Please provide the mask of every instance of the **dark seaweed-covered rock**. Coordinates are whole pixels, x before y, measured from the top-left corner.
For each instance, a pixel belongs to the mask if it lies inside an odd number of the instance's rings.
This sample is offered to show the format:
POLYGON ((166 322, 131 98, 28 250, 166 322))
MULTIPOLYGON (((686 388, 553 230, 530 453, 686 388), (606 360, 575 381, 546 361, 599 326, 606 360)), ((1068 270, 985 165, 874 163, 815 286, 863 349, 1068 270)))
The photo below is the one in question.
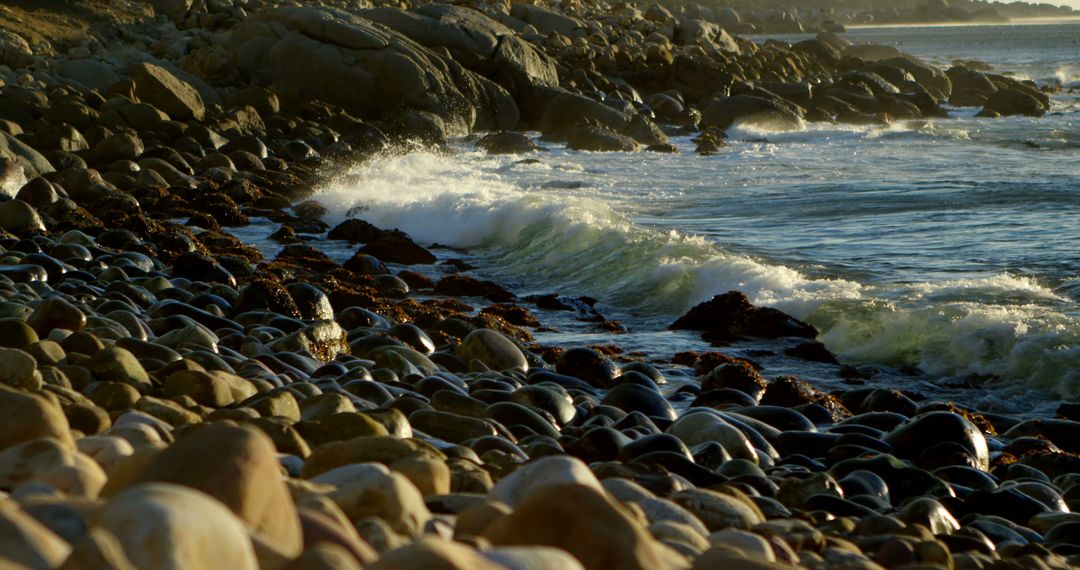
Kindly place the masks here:
POLYGON ((710 300, 695 306, 668 327, 672 330, 692 330, 705 331, 711 340, 735 341, 745 337, 771 338, 792 337, 815 338, 819 332, 812 326, 775 309, 755 307, 744 293, 733 291, 712 297, 710 300))
POLYGON ((435 285, 434 292, 438 294, 452 296, 467 296, 482 297, 497 302, 508 302, 516 300, 517 296, 498 284, 491 281, 481 280, 464 275, 452 274, 443 278, 435 285))

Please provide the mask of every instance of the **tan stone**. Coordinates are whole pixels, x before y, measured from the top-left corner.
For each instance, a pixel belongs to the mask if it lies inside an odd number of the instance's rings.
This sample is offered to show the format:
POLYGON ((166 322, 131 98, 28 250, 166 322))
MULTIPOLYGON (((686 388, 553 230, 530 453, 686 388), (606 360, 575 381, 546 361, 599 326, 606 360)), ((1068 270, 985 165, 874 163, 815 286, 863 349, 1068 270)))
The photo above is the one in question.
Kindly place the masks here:
POLYGON ((600 482, 583 461, 569 456, 551 456, 538 459, 516 470, 498 482, 488 495, 490 499, 503 502, 514 508, 533 493, 544 487, 567 484, 587 486, 599 492, 603 492, 600 482))
POLYGON ((74 544, 71 554, 60 567, 60 570, 136 570, 127 558, 118 540, 109 532, 101 528, 92 528, 82 539, 74 544))
POLYGON ((434 570, 506 570, 507 567, 490 560, 474 549, 459 543, 431 538, 427 538, 383 554, 376 563, 370 566, 371 570, 411 570, 419 568, 434 570))
POLYGON ((133 480, 134 484, 150 482, 172 483, 195 488, 221 501, 249 525, 289 557, 297 556, 303 547, 299 521, 291 496, 283 481, 272 442, 265 434, 254 429, 220 424, 211 424, 196 429, 156 456, 133 480))
POLYGON ((0 348, 0 383, 9 386, 26 390, 38 390, 42 388, 43 380, 41 373, 37 368, 37 362, 31 354, 23 350, 7 348, 0 348))
POLYGON ((391 471, 383 465, 375 463, 360 463, 337 468, 312 479, 314 483, 332 485, 334 490, 327 494, 351 520, 371 516, 378 517, 385 521, 394 531, 412 536, 418 536, 431 515, 418 489, 403 475, 391 471))
POLYGON ((131 488, 112 498, 100 514, 99 525, 118 539, 131 563, 138 568, 169 570, 194 570, 208 568, 228 568, 232 570, 259 570, 252 544, 245 526, 227 507, 205 494, 190 488, 170 484, 154 483, 131 488))
POLYGON ((40 396, 22 393, 0 385, 0 450, 22 442, 45 437, 53 437, 67 447, 73 449, 74 445, 67 420, 59 406, 40 396))
POLYGON ((544 545, 563 549, 570 553, 588 569, 595 570, 616 568, 637 569, 663 568, 667 556, 662 546, 622 508, 613 503, 599 490, 591 486, 574 484, 556 484, 540 487, 529 493, 514 511, 486 529, 482 535, 496 545, 544 545))
POLYGON ((333 543, 321 542, 308 548, 287 566, 285 570, 360 570, 361 566, 349 551, 343 547, 333 543))
POLYGON ((60 565, 70 554, 71 548, 66 542, 25 512, 21 511, 12 501, 0 500, 0 559, 23 565, 29 568, 52 568, 60 565))

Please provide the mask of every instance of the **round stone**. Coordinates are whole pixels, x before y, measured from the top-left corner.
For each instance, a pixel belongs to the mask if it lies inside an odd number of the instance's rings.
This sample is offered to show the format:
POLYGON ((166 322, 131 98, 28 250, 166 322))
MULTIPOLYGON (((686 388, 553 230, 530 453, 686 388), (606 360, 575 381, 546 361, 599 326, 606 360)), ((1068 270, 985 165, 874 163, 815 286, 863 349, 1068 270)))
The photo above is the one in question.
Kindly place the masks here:
POLYGON ((469 333, 458 348, 457 353, 458 357, 467 363, 473 360, 479 361, 489 369, 498 371, 511 370, 527 371, 529 366, 522 352, 514 343, 498 332, 488 329, 478 329, 469 333))

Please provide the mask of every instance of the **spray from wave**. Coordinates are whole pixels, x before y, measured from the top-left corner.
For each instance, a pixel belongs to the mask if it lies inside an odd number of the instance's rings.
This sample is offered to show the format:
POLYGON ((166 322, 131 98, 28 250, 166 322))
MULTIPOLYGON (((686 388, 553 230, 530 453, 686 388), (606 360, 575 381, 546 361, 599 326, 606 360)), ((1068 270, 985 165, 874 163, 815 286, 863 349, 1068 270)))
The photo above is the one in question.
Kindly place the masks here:
MULTIPOLYGON (((419 152, 368 163, 326 186, 318 197, 340 222, 353 207, 364 205, 364 218, 381 227, 403 229, 420 242, 469 249, 486 275, 504 281, 524 293, 558 291, 569 295, 588 294, 641 319, 670 318, 722 291, 742 290, 757 304, 773 306, 819 326, 824 344, 850 361, 915 366, 935 375, 997 377, 1070 396, 1080 385, 1080 320, 1061 309, 1070 301, 1028 277, 1005 275, 930 283, 864 285, 852 280, 812 278, 791 267, 733 253, 704 238, 635 224, 605 193, 587 188, 567 190, 517 186, 499 173, 508 163, 477 155, 448 156, 419 152)), ((519 168, 550 169, 546 164, 530 164, 519 168)))

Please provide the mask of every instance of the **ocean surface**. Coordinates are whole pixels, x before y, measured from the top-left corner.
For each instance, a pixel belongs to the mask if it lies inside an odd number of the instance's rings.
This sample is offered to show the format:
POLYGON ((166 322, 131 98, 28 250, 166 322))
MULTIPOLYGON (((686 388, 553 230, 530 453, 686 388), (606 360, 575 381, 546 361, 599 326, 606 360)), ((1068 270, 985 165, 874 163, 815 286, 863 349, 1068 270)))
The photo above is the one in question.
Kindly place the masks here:
MULTIPOLYGON (((602 313, 627 325, 630 334, 610 336, 561 313, 541 314, 541 320, 560 332, 538 334, 538 340, 562 344, 610 344, 667 358, 679 350, 708 350, 695 334, 664 331, 665 326, 696 303, 731 289, 745 291, 754 302, 782 309, 819 327, 822 341, 845 362, 862 366, 869 386, 896 386, 990 410, 1039 415, 1051 413, 1060 401, 1080 399, 1080 24, 857 29, 846 34, 855 43, 883 43, 947 68, 955 60, 977 60, 1017 76, 1061 87, 1046 118, 975 119, 976 108, 950 109, 950 118, 901 122, 885 128, 811 124, 799 132, 733 131, 727 148, 713 157, 696 156, 689 138, 672 140, 683 151, 675 155, 574 152, 555 145, 529 158, 485 156, 463 140, 452 153, 415 152, 371 162, 327 184, 318 197, 331 211, 329 223, 343 221, 352 207, 363 206, 361 217, 381 227, 402 229, 443 256, 468 258, 478 277, 498 280, 520 294, 547 293, 594 296, 602 313)), ((849 387, 831 366, 767 356, 783 348, 756 343, 723 349, 753 356, 766 366, 766 377, 791 372, 829 389, 849 387)), ((332 254, 343 259, 353 252, 348 245, 323 242, 332 254)), ((270 228, 255 226, 249 239, 265 238, 270 228)), ((794 42, 807 36, 773 36, 794 42)))

